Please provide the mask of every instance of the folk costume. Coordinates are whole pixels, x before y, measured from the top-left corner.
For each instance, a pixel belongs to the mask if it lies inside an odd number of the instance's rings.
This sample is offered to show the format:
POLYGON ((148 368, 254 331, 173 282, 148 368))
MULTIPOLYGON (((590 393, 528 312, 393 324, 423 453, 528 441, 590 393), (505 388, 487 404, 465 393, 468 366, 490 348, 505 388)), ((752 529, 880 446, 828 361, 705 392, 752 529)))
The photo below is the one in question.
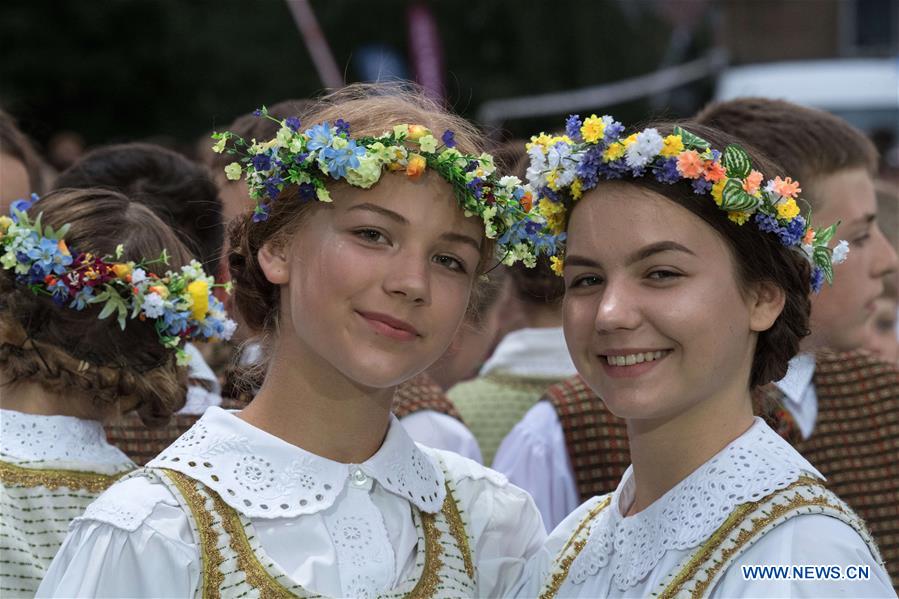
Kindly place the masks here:
POLYGON ((501 441, 524 415, 541 398, 548 386, 573 375, 576 371, 568 353, 561 327, 551 328, 527 328, 510 332, 500 342, 492 355, 484 365, 477 378, 457 384, 448 393, 449 398, 462 415, 478 442, 487 464, 492 462, 501 441))
POLYGON ((82 514, 85 508, 120 477, 137 466, 121 451, 107 443, 101 423, 67 416, 50 416, 32 415, 10 410, 0 410, 0 489, 0 532, 0 593, 4 597, 32 597, 67 533, 69 522, 82 514))
POLYGON ((753 426, 648 507, 633 516, 625 516, 634 501, 634 471, 629 468, 614 492, 591 499, 564 520, 548 538, 544 551, 531 565, 532 575, 519 594, 523 597, 773 597, 810 596, 895 597, 875 543, 859 517, 843 502, 825 487, 820 473, 758 417, 753 426), (835 580, 812 576, 804 580, 779 578, 753 579, 755 565, 838 565, 841 576, 852 577, 862 571, 861 579, 835 580))
POLYGON ((113 486, 74 523, 70 535, 40 588, 40 596, 235 596, 243 593, 306 596, 364 597, 385 596, 446 597, 505 595, 520 577, 526 560, 537 552, 544 538, 542 523, 531 499, 500 475, 456 454, 415 445, 394 416, 382 447, 363 464, 341 464, 310 453, 270 435, 220 408, 210 408, 194 427, 146 467, 113 486))

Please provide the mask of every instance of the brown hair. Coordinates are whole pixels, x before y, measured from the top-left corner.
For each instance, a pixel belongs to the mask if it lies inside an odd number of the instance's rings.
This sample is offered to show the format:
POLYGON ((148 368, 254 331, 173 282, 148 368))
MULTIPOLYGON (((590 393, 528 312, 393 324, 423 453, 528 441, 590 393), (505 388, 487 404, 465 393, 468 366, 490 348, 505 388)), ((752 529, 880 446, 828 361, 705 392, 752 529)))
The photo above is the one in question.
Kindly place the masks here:
MULTIPOLYGON (((184 403, 186 396, 186 372, 176 365, 174 351, 162 346, 152 323, 134 319, 128 321, 125 330, 121 330, 115 318, 98 319, 100 307, 91 305, 81 311, 56 305, 50 298, 39 296, 16 282, 12 271, 2 270, 0 274, 0 364, 9 382, 35 381, 51 392, 64 393, 76 390, 89 397, 93 405, 102 412, 115 405, 123 412, 135 408, 147 425, 162 425, 184 403)), ((190 254, 172 231, 146 207, 116 192, 96 189, 53 191, 31 207, 28 214, 33 218, 42 213, 42 222, 57 229, 67 222, 70 226, 65 242, 73 253, 90 252, 99 256, 114 255, 118 243, 124 246, 123 260, 146 261, 158 259, 165 248, 170 258, 169 266, 160 265, 160 269, 178 269, 189 262, 190 254)))
POLYGON ((803 197, 815 209, 821 205, 814 188, 815 182, 820 178, 845 169, 863 168, 873 175, 877 170, 878 154, 872 142, 860 131, 842 119, 823 111, 797 105, 786 101, 761 98, 742 98, 734 100, 710 104, 695 117, 696 122, 725 131, 766 154, 780 167, 773 172, 765 173, 766 177, 789 176, 803 184, 803 197))
MULTIPOLYGON (((758 335, 749 381, 750 389, 780 379, 786 374, 789 360, 798 353, 800 340, 809 334, 809 318, 811 307, 809 295, 811 269, 806 259, 796 251, 783 246, 775 234, 763 232, 751 221, 741 226, 729 220, 726 212, 718 208, 709 195, 701 196, 704 201, 699 201, 690 184, 683 180, 673 184, 659 183, 651 175, 635 179, 629 178, 613 181, 601 181, 597 187, 617 185, 632 185, 652 191, 682 206, 709 224, 729 246, 735 266, 738 284, 744 291, 754 284, 770 281, 785 292, 785 306, 772 327, 758 335)), ((715 129, 694 123, 676 123, 709 142, 713 148, 721 150, 739 140, 715 129)), ((747 145, 742 144, 749 154, 754 168, 767 176, 778 167, 747 145)), ((657 129, 662 136, 672 133, 674 123, 661 122, 648 125, 657 129)))
POLYGON ((42 173, 42 161, 29 139, 17 127, 14 119, 6 112, 0 109, 0 151, 22 162, 28 175, 32 193, 42 194, 44 189, 42 173))
POLYGON ((216 272, 221 254, 224 232, 222 220, 222 204, 216 187, 207 168, 195 163, 178 153, 158 145, 139 142, 104 146, 91 151, 58 176, 55 188, 103 188, 121 192, 134 201, 146 205, 167 224, 180 234, 186 245, 207 271, 216 272))
MULTIPOLYGON (((321 98, 305 112, 304 127, 328 121, 334 123, 338 118, 348 122, 353 136, 379 136, 397 124, 420 124, 439 135, 446 129, 454 130, 458 151, 477 155, 482 149, 478 132, 470 123, 448 111, 415 87, 395 84, 353 84, 321 98)), ((245 323, 255 332, 272 333, 277 329, 279 301, 278 287, 267 280, 257 260, 258 251, 268 242, 280 243, 291 235, 309 209, 320 206, 318 202, 304 202, 300 200, 297 185, 290 185, 272 202, 269 218, 263 222, 252 222, 252 213, 236 218, 230 228, 229 266, 234 288, 234 301, 245 323)), ((482 266, 492 257, 493 243, 484 243, 482 266)))

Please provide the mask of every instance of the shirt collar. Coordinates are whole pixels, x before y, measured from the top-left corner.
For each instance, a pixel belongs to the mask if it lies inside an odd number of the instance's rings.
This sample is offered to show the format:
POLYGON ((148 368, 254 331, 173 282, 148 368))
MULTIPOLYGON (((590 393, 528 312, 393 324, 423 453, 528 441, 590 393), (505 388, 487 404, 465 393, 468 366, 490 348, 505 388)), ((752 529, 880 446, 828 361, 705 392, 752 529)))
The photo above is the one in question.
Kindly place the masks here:
POLYGON ((804 473, 823 479, 822 475, 803 457, 759 418, 755 418, 754 425, 648 507, 630 518, 622 516, 633 502, 635 484, 632 467, 628 468, 613 495, 609 507, 602 511, 591 527, 589 547, 572 564, 573 579, 583 581, 589 573, 599 567, 611 566, 616 585, 624 591, 642 581, 659 562, 667 550, 684 550, 697 547, 719 528, 737 506, 750 501, 756 501, 793 483, 804 473))
POLYGON ((814 354, 808 353, 800 353, 795 356, 789 361, 786 375, 780 380, 775 382, 775 384, 788 400, 795 405, 799 405, 806 395, 806 391, 812 383, 815 367, 815 359, 814 354))
POLYGON ((570 357, 561 327, 553 328, 528 328, 516 330, 506 334, 497 346, 493 354, 481 368, 480 375, 483 376, 491 373, 522 376, 567 378, 576 374, 576 369, 570 357))
POLYGON ((282 440, 244 421, 234 414, 217 407, 210 407, 197 423, 147 466, 176 470, 215 490, 227 504, 250 517, 265 518, 292 517, 320 512, 334 504, 344 490, 351 475, 360 469, 387 491, 411 503, 424 512, 435 513, 441 508, 445 495, 443 471, 411 439, 396 418, 392 416, 386 437, 378 451, 369 459, 358 465, 341 463, 316 455, 282 440))
POLYGON ((53 462, 56 468, 62 466, 66 469, 82 469, 106 473, 114 473, 134 468, 133 462, 120 450, 107 442, 102 424, 98 421, 58 415, 34 415, 6 409, 0 411, 0 452, 3 458, 18 463, 42 463, 53 462))

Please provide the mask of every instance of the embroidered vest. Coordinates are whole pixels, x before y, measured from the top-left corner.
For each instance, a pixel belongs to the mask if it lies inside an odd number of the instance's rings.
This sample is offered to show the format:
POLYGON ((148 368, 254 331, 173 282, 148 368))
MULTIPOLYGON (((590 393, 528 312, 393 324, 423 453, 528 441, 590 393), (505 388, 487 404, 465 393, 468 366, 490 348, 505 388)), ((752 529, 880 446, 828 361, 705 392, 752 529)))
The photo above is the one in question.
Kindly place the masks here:
MULTIPOLYGON (((707 597, 732 565, 743 553, 777 526, 795 517, 807 514, 825 514, 845 522, 860 534, 877 562, 882 563, 882 559, 873 539, 866 529, 863 521, 842 501, 815 478, 804 475, 792 484, 757 501, 744 503, 736 507, 729 516, 710 537, 669 573, 657 589, 653 592, 653 596, 665 599, 707 597)), ((586 515, 555 559, 552 571, 545 582, 540 595, 541 599, 554 598, 567 578, 569 569, 588 542, 592 524, 600 513, 611 504, 611 494, 607 494, 586 515)))
MULTIPOLYGON (((201 578, 196 595, 196 599, 245 596, 277 598, 302 597, 318 597, 292 581, 264 552, 250 519, 225 503, 215 491, 179 472, 167 469, 147 468, 137 474, 153 477, 166 485, 177 499, 188 516, 201 559, 201 578)), ((440 512, 431 515, 413 508, 412 513, 419 534, 415 573, 396 588, 386 593, 382 597, 403 597, 427 599, 445 597, 476 597, 476 571, 467 528, 455 501, 448 476, 446 498, 440 512)))
POLYGON ((503 439, 511 430, 537 402, 551 385, 559 382, 560 378, 536 378, 494 374, 487 375, 457 384, 448 393, 449 398, 469 427, 479 444, 485 465, 492 463, 496 452, 503 439))
POLYGON ((881 548, 894 587, 899 589, 899 369, 858 351, 839 354, 823 353, 817 354, 813 382, 818 400, 818 414, 811 438, 803 439, 790 413, 782 407, 783 395, 773 384, 757 390, 756 397, 769 399, 765 419, 827 478, 829 488, 847 502, 866 523, 881 548))
POLYGON ((398 387, 393 401, 392 410, 395 416, 400 419, 417 412, 425 410, 431 410, 448 415, 464 423, 460 415, 453 404, 449 400, 442 389, 429 377, 425 374, 421 374, 402 384, 398 387))
POLYGON ((0 594, 4 597, 33 597, 51 562, 67 534, 69 522, 82 514, 85 509, 104 490, 125 474, 109 475, 84 471, 31 468, 4 461, 0 461, 0 560, 0 594))
POLYGON ((544 396, 554 407, 563 430, 568 454, 575 478, 576 485, 582 501, 614 491, 630 463, 629 446, 625 421, 613 415, 601 400, 586 384, 580 376, 575 376, 550 387, 544 396))
MULTIPOLYGON (((104 425, 107 441, 121 450, 133 461, 142 467, 170 445, 196 423, 200 416, 191 414, 174 414, 166 425, 158 428, 148 428, 141 420, 137 413, 132 411, 104 425)), ((242 399, 223 398, 221 408, 229 410, 240 410, 249 402, 242 399)))

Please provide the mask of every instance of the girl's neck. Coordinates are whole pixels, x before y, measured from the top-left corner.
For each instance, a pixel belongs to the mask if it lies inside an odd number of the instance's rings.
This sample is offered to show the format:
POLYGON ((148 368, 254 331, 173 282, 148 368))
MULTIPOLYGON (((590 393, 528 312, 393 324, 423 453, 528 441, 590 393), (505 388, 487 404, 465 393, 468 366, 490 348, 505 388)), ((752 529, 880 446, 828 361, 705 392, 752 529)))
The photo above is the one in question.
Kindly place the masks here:
POLYGON ((322 358, 305 353, 301 356, 275 350, 264 384, 249 406, 240 413, 240 417, 251 424, 287 442, 319 456, 343 463, 361 463, 375 454, 383 442, 390 424, 391 406, 395 388, 373 389, 359 386, 345 377, 322 358))
POLYGON ((664 420, 628 420, 627 425, 635 487, 634 500, 626 515, 633 515, 648 507, 751 427, 753 423, 753 416, 750 396, 746 393, 719 400, 706 400, 694 405, 691 409, 664 420))
POLYGON ((54 416, 68 416, 88 420, 100 420, 104 418, 93 405, 89 398, 74 391, 64 394, 51 392, 45 389, 40 383, 32 381, 19 381, 11 384, 5 376, 0 376, 0 408, 33 415, 54 416))

